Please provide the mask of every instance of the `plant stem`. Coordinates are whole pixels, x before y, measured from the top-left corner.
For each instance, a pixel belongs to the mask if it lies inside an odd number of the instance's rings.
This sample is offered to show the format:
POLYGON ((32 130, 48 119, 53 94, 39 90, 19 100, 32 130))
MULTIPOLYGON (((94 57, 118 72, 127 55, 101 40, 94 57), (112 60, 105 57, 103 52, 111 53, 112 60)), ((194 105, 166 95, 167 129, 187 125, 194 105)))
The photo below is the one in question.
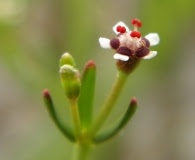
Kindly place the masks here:
POLYGON ((118 71, 116 79, 111 89, 110 93, 107 98, 101 109, 100 113, 97 116, 94 122, 89 130, 89 134, 92 138, 98 132, 102 125, 105 121, 112 110, 114 106, 114 104, 119 96, 122 89, 128 76, 129 75, 122 72, 118 71))
POLYGON ((78 138, 80 134, 81 128, 80 120, 78 108, 78 104, 76 99, 72 99, 70 100, 71 108, 71 109, 73 121, 75 128, 75 136, 78 138))
POLYGON ((88 155, 89 151, 89 145, 84 145, 77 143, 76 145, 75 143, 73 155, 73 159, 71 160, 87 160, 88 155))

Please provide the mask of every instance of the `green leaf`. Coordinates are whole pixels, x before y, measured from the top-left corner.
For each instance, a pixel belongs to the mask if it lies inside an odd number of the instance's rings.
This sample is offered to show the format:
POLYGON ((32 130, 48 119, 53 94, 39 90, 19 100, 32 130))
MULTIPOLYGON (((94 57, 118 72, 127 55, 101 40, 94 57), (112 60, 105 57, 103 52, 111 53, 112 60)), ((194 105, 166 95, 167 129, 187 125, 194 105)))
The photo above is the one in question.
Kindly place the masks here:
POLYGON ((41 93, 43 94, 43 98, 48 111, 52 119, 58 128, 70 141, 74 142, 76 141, 75 137, 73 133, 68 126, 66 126, 60 122, 59 117, 58 117, 54 106, 53 103, 52 99, 48 90, 46 89, 41 93))
POLYGON ((86 65, 85 66, 81 81, 81 89, 79 99, 78 101, 79 111, 81 123, 82 128, 88 128, 91 123, 92 120, 93 108, 94 93, 95 87, 96 73, 96 69, 95 62, 93 61, 88 61, 86 65))
POLYGON ((129 122, 131 118, 134 114, 136 110, 137 106, 137 100, 134 98, 133 98, 130 103, 127 109, 127 110, 122 118, 116 126, 108 131, 104 133, 100 133, 102 134, 96 136, 94 139, 94 143, 100 143, 105 141, 111 138, 115 135, 129 122))

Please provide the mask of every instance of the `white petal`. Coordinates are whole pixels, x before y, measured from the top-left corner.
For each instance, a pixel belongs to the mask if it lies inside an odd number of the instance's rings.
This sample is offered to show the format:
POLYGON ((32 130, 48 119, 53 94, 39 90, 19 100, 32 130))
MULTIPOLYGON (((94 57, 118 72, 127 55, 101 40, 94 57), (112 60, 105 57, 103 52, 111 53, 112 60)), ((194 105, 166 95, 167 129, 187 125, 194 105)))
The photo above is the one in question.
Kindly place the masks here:
POLYGON ((145 56, 141 59, 150 59, 156 56, 157 55, 157 51, 150 51, 148 55, 145 56))
POLYGON ((127 32, 130 31, 129 29, 124 22, 121 21, 119 22, 115 25, 113 26, 113 30, 117 35, 119 32, 118 33, 116 29, 118 25, 123 26, 125 27, 127 32))
POLYGON ((145 38, 149 40, 150 44, 150 46, 157 45, 159 43, 160 39, 157 33, 151 33, 145 36, 145 38))
POLYGON ((101 47, 106 49, 111 48, 110 43, 110 39, 106 38, 103 38, 101 37, 100 36, 99 41, 101 47))
POLYGON ((117 53, 115 53, 113 57, 115 58, 113 59, 125 61, 129 60, 129 57, 128 56, 117 53))

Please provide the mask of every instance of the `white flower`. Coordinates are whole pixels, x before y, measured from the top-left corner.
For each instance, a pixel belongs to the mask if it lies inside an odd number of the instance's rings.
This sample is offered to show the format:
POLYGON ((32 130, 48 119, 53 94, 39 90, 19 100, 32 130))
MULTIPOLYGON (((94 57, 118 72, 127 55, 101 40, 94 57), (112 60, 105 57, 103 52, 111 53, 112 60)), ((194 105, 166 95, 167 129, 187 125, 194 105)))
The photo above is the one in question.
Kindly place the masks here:
POLYGON ((138 31, 138 27, 141 27, 142 25, 141 21, 137 19, 134 19, 130 22, 134 25, 134 30, 132 31, 122 22, 118 22, 115 26, 114 24, 113 30, 117 35, 118 36, 114 38, 110 40, 111 39, 100 37, 99 40, 100 46, 107 49, 108 48, 113 49, 117 52, 114 55, 114 59, 123 61, 127 61, 131 58, 151 59, 152 58, 157 55, 157 51, 150 51, 148 47, 156 45, 159 43, 160 39, 157 33, 151 33, 145 36, 146 37, 141 37, 141 33, 138 31))

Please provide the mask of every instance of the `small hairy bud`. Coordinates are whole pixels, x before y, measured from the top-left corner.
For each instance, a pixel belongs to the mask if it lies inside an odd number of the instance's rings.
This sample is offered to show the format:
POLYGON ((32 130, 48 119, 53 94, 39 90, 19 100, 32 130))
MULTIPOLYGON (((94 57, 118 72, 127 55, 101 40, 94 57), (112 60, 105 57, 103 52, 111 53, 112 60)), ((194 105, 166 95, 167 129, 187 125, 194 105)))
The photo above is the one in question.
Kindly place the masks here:
POLYGON ((63 87, 66 95, 69 99, 73 99, 78 98, 79 94, 80 94, 80 90, 81 84, 79 76, 79 71, 77 69, 70 65, 65 65, 61 66, 59 73, 60 73, 61 81, 63 87))
POLYGON ((61 58, 59 63, 60 67, 66 64, 68 65, 75 66, 75 62, 73 57, 67 52, 63 54, 61 58))

